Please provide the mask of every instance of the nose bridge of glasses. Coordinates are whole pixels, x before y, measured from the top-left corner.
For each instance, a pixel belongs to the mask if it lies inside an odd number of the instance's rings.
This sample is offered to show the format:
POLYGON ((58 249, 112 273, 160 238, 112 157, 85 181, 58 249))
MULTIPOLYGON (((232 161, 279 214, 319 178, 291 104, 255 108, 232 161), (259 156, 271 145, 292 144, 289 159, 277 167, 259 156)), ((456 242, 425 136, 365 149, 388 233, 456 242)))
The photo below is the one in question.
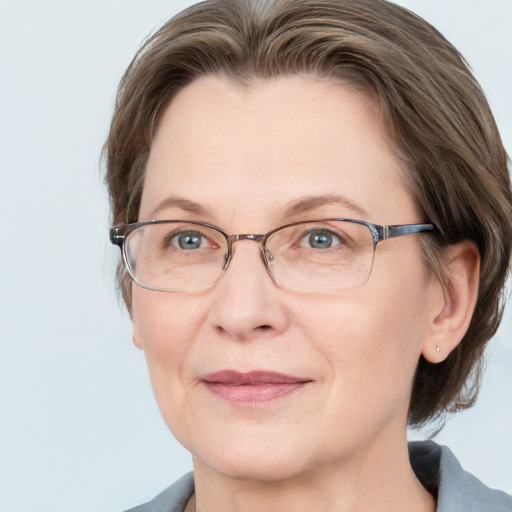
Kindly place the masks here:
POLYGON ((236 234, 228 236, 228 244, 231 250, 234 243, 239 241, 246 240, 257 242, 260 246, 262 253, 264 249, 263 246, 265 235, 259 234, 236 234))
POLYGON ((265 252, 264 245, 265 235, 261 234, 236 234, 234 235, 229 235, 227 239, 229 248, 229 260, 225 263, 229 263, 232 257, 233 253, 233 244, 236 242, 246 240, 253 241, 259 244, 261 252, 261 256, 266 266, 265 257, 265 252))
POLYGON ((256 242, 261 243, 264 237, 264 235, 258 234, 236 234, 234 235, 230 235, 229 238, 230 242, 233 243, 237 241, 244 240, 251 240, 256 242))

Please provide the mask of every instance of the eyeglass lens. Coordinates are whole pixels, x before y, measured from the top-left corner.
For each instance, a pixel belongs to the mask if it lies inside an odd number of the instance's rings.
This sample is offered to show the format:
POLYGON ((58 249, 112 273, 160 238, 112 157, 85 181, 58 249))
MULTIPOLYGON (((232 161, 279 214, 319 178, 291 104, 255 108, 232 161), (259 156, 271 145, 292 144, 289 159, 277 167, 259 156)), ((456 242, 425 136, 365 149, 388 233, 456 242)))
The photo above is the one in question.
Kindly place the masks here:
MULTIPOLYGON (((264 255, 268 269, 276 282, 284 288, 295 290, 318 291, 343 289, 361 285, 368 279, 372 266, 374 247, 371 231, 366 225, 347 221, 334 220, 299 223, 276 230, 266 240, 264 255)), ((190 291, 208 288, 216 282, 225 269, 229 243, 225 235, 211 227, 184 222, 168 222, 143 225, 128 235, 124 245, 126 263, 132 276, 139 285, 152 289, 171 291, 190 291)))

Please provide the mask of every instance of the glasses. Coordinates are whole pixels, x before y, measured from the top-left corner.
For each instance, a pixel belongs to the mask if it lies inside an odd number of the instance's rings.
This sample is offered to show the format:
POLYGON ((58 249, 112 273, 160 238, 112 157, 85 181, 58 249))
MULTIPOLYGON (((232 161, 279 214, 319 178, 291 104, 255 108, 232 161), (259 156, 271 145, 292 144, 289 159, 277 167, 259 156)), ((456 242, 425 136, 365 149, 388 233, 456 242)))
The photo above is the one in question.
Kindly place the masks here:
POLYGON ((437 234, 440 230, 433 224, 379 225, 360 220, 348 219, 326 219, 297 222, 277 228, 265 234, 245 234, 229 235, 219 228, 206 223, 177 220, 156 220, 148 222, 115 225, 110 231, 110 241, 121 248, 124 263, 129 274, 135 283, 150 290, 173 292, 189 292, 206 290, 214 285, 227 269, 234 253, 233 247, 235 242, 246 240, 257 242, 260 246, 262 259, 268 272, 277 285, 288 290, 306 292, 318 292, 337 291, 362 286, 369 278, 372 270, 376 246, 380 242, 387 239, 421 233, 437 234))

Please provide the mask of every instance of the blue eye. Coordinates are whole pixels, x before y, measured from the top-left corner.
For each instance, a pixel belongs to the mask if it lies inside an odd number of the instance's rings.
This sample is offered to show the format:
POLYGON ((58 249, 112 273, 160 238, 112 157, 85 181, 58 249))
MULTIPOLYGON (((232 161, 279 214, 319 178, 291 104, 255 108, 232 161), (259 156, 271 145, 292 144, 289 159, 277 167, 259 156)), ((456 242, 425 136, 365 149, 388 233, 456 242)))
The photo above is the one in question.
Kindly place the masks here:
POLYGON ((316 229, 308 232, 300 241, 300 247, 309 247, 315 249, 328 249, 333 247, 342 243, 342 241, 340 237, 331 231, 324 229, 316 229))
POLYGON ((199 232, 187 231, 185 232, 181 232, 173 235, 171 239, 171 245, 176 248, 184 250, 193 250, 198 249, 207 245, 207 240, 205 236, 199 232))

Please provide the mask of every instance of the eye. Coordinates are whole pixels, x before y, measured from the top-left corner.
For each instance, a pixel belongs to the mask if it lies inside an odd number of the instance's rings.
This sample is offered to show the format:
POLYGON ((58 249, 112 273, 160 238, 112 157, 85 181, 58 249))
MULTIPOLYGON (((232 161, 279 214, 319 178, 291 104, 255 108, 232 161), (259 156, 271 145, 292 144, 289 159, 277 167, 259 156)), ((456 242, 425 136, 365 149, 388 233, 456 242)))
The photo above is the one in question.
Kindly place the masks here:
POLYGON ((209 246, 208 240, 205 235, 197 231, 184 231, 176 233, 169 236, 170 245, 175 248, 185 250, 193 250, 203 248, 209 246))
POLYGON ((343 243, 343 241, 340 236, 333 232, 329 230, 325 229, 315 229, 308 232, 301 238, 300 243, 300 247, 309 247, 315 249, 328 249, 343 243))

